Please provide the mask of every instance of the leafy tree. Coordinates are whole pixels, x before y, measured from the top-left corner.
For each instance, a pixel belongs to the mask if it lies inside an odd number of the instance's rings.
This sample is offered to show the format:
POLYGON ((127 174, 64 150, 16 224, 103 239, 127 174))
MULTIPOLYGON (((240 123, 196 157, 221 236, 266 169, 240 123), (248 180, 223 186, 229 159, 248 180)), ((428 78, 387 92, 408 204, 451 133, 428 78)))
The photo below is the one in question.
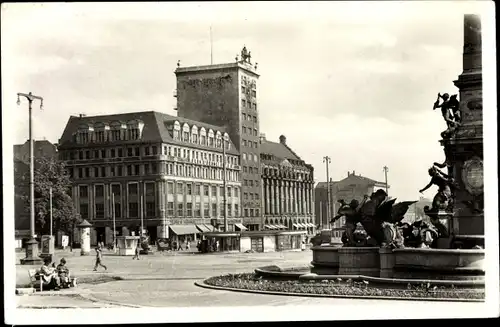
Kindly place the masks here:
MULTIPOLYGON (((37 234, 48 234, 50 230, 50 188, 52 188, 52 204, 53 232, 60 230, 72 235, 72 231, 75 224, 79 223, 81 219, 74 206, 71 196, 71 181, 67 173, 64 162, 49 158, 35 158, 35 173, 34 177, 35 185, 35 227, 37 234)), ((26 204, 25 208, 29 213, 29 187, 23 187, 21 196, 26 204)), ((24 182, 29 181, 29 170, 25 170, 19 174, 25 175, 20 177, 24 182)))

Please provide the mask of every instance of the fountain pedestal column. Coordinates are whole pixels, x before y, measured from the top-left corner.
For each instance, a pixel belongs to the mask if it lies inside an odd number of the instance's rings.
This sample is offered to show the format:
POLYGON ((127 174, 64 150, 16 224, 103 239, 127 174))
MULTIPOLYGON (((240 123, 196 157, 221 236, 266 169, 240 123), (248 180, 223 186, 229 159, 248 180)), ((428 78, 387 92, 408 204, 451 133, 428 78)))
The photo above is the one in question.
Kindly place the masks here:
POLYGON ((455 204, 456 214, 451 223, 451 232, 454 236, 456 241, 460 242, 465 247, 471 247, 475 245, 484 246, 484 216, 483 212, 484 204, 483 175, 483 134, 482 111, 482 73, 481 50, 481 24, 479 16, 473 15, 464 15, 464 37, 463 72, 454 83, 459 89, 460 108, 462 119, 462 123, 452 137, 441 140, 449 165, 449 173, 459 185, 459 189, 455 191, 455 204))

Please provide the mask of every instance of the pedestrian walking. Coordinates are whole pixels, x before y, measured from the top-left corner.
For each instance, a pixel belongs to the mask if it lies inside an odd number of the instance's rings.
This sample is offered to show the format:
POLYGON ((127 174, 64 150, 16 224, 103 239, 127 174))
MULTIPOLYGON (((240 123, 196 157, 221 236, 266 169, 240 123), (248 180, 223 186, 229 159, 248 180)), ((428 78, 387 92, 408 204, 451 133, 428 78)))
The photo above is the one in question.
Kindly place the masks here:
POLYGON ((135 254, 133 258, 134 259, 140 260, 140 248, 138 244, 135 248, 135 254))
POLYGON ((107 270, 107 268, 102 262, 102 248, 101 250, 100 246, 97 246, 95 250, 96 250, 96 260, 95 264, 94 269, 93 271, 97 271, 97 267, 100 266, 107 270))
POLYGON ((190 249, 190 244, 188 241, 186 245, 186 250, 189 251, 190 249))

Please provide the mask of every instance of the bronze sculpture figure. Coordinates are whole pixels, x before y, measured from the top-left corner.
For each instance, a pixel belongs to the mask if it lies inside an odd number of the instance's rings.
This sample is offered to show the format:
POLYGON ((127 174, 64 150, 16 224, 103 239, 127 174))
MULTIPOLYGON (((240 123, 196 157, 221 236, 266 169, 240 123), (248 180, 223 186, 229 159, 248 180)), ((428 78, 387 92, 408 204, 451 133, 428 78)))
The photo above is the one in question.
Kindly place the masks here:
POLYGON ((403 244, 397 240, 400 238, 399 232, 393 225, 402 220, 410 205, 418 201, 406 201, 395 204, 396 199, 389 199, 387 193, 380 188, 369 197, 365 196, 361 204, 354 200, 348 205, 343 201, 338 201, 342 204, 332 222, 344 216, 346 217, 346 228, 344 240, 344 246, 355 246, 354 233, 357 223, 361 224, 366 232, 370 242, 378 246, 394 246, 399 247, 403 244))

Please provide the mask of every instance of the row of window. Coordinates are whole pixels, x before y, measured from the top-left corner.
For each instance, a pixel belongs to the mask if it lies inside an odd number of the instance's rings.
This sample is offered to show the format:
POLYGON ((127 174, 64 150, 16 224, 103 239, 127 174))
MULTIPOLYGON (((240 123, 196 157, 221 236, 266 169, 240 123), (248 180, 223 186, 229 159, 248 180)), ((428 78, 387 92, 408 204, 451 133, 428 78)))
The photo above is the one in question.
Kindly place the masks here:
MULTIPOLYGON (((155 182, 144 182, 144 190, 146 197, 155 196, 155 182)), ((95 184, 94 187, 94 194, 95 198, 104 197, 104 184, 95 184)), ((89 185, 79 185, 79 194, 80 198, 85 198, 89 197, 89 185)), ((130 183, 126 186, 128 186, 128 192, 129 196, 138 194, 139 184, 137 183, 130 183)), ((121 184, 111 184, 111 193, 118 198, 121 197, 121 184)))
MULTIPOLYGON (((173 146, 166 146, 165 154, 175 157, 187 159, 192 160, 200 160, 213 161, 218 163, 222 162, 223 155, 209 152, 175 147, 173 146)), ((235 156, 230 156, 226 155, 226 163, 231 164, 238 165, 238 158, 235 156)))
POLYGON ((253 109, 253 110, 257 110, 257 104, 248 100, 243 99, 242 98, 241 103, 242 108, 253 109))
POLYGON ((141 133, 140 129, 136 127, 124 129, 120 128, 108 130, 101 130, 95 131, 89 130, 87 126, 86 129, 80 129, 76 134, 74 139, 77 143, 82 144, 94 142, 99 143, 110 141, 136 140, 140 139, 141 133))
POLYGON ((249 140, 243 139, 243 146, 251 148, 255 148, 256 150, 258 147, 258 142, 249 140))
MULTIPOLYGON (((172 136, 174 140, 202 145, 215 148, 222 149, 222 138, 215 138, 212 136, 207 137, 203 135, 199 136, 189 131, 185 131, 181 133, 181 131, 174 129, 172 136)), ((230 150, 230 144, 228 140, 224 141, 226 146, 226 150, 230 150)))
POLYGON ((247 134, 253 136, 258 136, 258 130, 255 128, 247 127, 243 126, 242 128, 242 132, 243 134, 247 134))
POLYGON ((243 85, 242 84, 241 89, 242 94, 248 94, 249 91, 250 93, 250 95, 255 98, 256 96, 256 91, 254 88, 253 90, 249 89, 243 85))
POLYGON ((245 153, 242 153, 242 160, 245 161, 251 161, 253 160, 254 162, 258 162, 258 156, 255 154, 247 153, 249 154, 245 153))
POLYGON ((243 167, 243 173, 258 174, 259 174, 259 169, 258 167, 244 166, 243 167))
MULTIPOLYGON (((114 158, 127 157, 135 157, 155 155, 161 154, 158 147, 154 145, 138 147, 140 146, 121 148, 102 149, 90 150, 70 151, 67 158, 68 152, 61 152, 62 160, 73 160, 77 159, 80 160, 114 158)), ((174 146, 164 145, 162 154, 182 158, 193 160, 204 160, 209 161, 222 162, 223 155, 206 151, 193 150, 174 146)), ((226 163, 237 165, 238 164, 238 160, 237 156, 226 156, 226 163)))
POLYGON ((260 185, 260 180, 249 180, 245 179, 243 182, 243 186, 254 187, 254 186, 257 187, 260 185))
MULTIPOLYGON (((167 194, 175 194, 197 195, 201 195, 202 189, 202 185, 189 183, 179 183, 167 182, 167 194), (175 184, 175 190, 173 189, 175 184)), ((215 197, 217 196, 217 190, 219 190, 218 196, 224 196, 224 186, 207 185, 203 185, 203 195, 215 197)), ((145 182, 144 184, 146 197, 155 195, 155 182, 145 182)), ((227 197, 232 197, 239 198, 239 187, 227 186, 227 197)), ((129 196, 133 196, 138 194, 138 183, 128 183, 127 186, 129 196)), ((89 197, 89 185, 79 185, 79 192, 80 198, 85 198, 89 197)), ((94 190, 95 198, 104 197, 104 185, 98 184, 94 186, 94 190)), ((111 184, 111 191, 118 200, 121 196, 121 184, 111 184)))
POLYGON ((260 198, 258 193, 248 193, 244 192, 243 195, 243 200, 259 200, 260 198))
MULTIPOLYGON (((167 202, 167 209, 166 211, 167 217, 192 217, 201 218, 201 203, 195 203, 193 209, 193 203, 186 203, 186 207, 183 203, 178 203, 175 211, 174 208, 174 202, 167 202)), ((204 205, 203 212, 205 218, 216 218, 218 211, 220 216, 224 216, 224 205, 212 203, 211 207, 205 206, 204 205)), ((139 203, 135 202, 129 202, 128 204, 126 218, 139 218, 140 214, 139 203)), ((146 202, 145 205, 144 218, 157 218, 156 206, 156 202, 146 202)), ((240 209, 238 204, 226 204, 227 211, 226 212, 227 217, 240 217, 240 209)), ((96 219, 105 219, 105 208, 104 203, 95 203, 94 206, 96 219)), ((80 209, 80 214, 83 219, 89 219, 89 203, 81 203, 79 207, 80 209)), ((114 204, 114 217, 119 219, 122 218, 122 204, 118 202, 114 204)))
MULTIPOLYGON (((88 178, 122 177, 127 176, 134 176, 155 175, 159 172, 158 167, 159 163, 145 163, 147 164, 113 165, 94 167, 84 167, 76 168, 68 167, 67 169, 69 177, 73 179, 88 178)), ((166 165, 166 174, 168 175, 184 177, 191 177, 210 180, 223 180, 224 168, 209 168, 186 164, 160 163, 166 165)), ((239 171, 230 170, 226 170, 226 181, 233 182, 239 181, 240 175, 239 171)))
POLYGON ((259 122, 257 120, 257 116, 253 116, 249 114, 243 113, 242 114, 243 121, 252 121, 255 123, 259 122))

